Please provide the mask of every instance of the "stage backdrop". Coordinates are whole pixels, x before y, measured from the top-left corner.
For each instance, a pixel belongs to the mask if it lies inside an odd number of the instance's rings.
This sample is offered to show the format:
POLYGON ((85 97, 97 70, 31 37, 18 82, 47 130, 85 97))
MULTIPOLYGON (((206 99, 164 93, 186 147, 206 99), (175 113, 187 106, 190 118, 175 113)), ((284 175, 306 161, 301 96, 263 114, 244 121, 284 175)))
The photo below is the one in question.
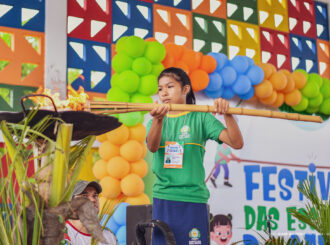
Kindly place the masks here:
MULTIPOLYGON (((286 236, 287 240, 290 236, 296 235, 311 242, 310 244, 321 244, 318 234, 307 225, 302 223, 288 213, 289 208, 298 209, 303 207, 307 200, 297 191, 297 184, 303 179, 313 174, 316 178, 316 188, 320 196, 325 200, 329 200, 330 180, 330 153, 329 149, 330 141, 330 125, 329 120, 321 124, 255 117, 239 116, 236 117, 244 138, 244 147, 240 150, 234 150, 210 141, 207 144, 204 162, 206 173, 207 184, 211 195, 209 202, 210 208, 214 221, 221 219, 226 224, 231 221, 232 226, 217 226, 211 227, 211 234, 212 244, 228 244, 245 239, 251 239, 262 240, 257 231, 266 237, 264 231, 267 226, 266 216, 271 215, 271 233, 276 236, 286 236), (217 170, 215 163, 219 163, 220 168, 217 170)), ((212 104, 212 101, 201 94, 197 94, 198 104, 212 104)), ((244 107, 258 107, 257 105, 247 104, 240 104, 244 107)), ((237 101, 231 101, 231 106, 236 106, 237 101)), ((224 121, 220 115, 219 120, 224 121)))

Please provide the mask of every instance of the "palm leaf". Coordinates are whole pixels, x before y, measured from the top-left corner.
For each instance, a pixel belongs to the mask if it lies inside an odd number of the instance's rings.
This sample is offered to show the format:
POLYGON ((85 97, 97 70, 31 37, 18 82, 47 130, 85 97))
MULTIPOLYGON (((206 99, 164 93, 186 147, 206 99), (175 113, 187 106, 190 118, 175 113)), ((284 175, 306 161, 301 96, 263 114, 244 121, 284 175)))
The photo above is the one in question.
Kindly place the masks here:
POLYGON ((60 124, 59 129, 57 137, 55 154, 53 166, 51 186, 50 199, 49 201, 50 207, 54 207, 59 204, 65 191, 67 182, 68 166, 70 149, 70 145, 72 136, 73 124, 60 124))

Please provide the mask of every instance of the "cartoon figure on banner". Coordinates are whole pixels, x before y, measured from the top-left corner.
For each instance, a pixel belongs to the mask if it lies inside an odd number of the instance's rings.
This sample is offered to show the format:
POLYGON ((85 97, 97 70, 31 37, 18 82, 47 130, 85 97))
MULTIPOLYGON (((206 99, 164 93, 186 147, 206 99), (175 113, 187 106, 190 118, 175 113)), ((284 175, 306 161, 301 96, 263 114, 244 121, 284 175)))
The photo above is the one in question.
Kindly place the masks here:
POLYGON ((218 214, 213 217, 211 217, 210 229, 210 233, 211 245, 224 245, 228 244, 232 237, 232 224, 231 219, 232 221, 232 216, 231 214, 225 215, 221 214, 218 214))
POLYGON ((215 165, 211 172, 212 176, 210 178, 211 182, 216 189, 217 187, 216 181, 220 173, 221 167, 225 170, 224 176, 224 185, 229 186, 227 187, 232 187, 232 184, 229 183, 229 171, 228 164, 231 160, 235 160, 239 163, 241 161, 238 157, 233 154, 230 147, 224 143, 218 145, 215 157, 215 165))

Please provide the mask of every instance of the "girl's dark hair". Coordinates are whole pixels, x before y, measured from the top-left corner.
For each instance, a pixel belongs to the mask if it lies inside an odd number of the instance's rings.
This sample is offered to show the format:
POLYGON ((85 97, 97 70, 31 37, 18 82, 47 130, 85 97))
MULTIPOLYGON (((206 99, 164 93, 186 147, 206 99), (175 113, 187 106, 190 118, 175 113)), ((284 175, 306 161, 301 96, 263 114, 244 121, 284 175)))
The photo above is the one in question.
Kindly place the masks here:
POLYGON ((232 215, 231 214, 225 215, 220 214, 213 216, 211 215, 210 231, 214 231, 214 227, 216 226, 223 225, 223 226, 230 225, 228 226, 232 227, 232 221, 231 223, 232 217, 232 215))
POLYGON ((181 83, 182 87, 186 86, 184 85, 188 85, 190 86, 190 90, 186 97, 186 103, 189 104, 195 104, 196 102, 195 96, 192 90, 191 82, 189 77, 186 73, 186 72, 179 68, 175 67, 170 67, 163 70, 158 77, 158 82, 162 77, 167 76, 174 78, 177 82, 181 83))

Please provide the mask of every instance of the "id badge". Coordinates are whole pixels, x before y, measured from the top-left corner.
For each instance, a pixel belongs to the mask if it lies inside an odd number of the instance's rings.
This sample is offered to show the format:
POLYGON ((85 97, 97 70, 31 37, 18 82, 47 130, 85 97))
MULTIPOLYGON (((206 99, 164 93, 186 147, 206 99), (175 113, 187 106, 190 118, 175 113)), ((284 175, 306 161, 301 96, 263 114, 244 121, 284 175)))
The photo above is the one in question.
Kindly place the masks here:
POLYGON ((172 142, 166 141, 165 144, 165 151, 164 164, 164 168, 174 168, 178 169, 183 167, 183 155, 184 151, 183 144, 178 142, 172 142))

